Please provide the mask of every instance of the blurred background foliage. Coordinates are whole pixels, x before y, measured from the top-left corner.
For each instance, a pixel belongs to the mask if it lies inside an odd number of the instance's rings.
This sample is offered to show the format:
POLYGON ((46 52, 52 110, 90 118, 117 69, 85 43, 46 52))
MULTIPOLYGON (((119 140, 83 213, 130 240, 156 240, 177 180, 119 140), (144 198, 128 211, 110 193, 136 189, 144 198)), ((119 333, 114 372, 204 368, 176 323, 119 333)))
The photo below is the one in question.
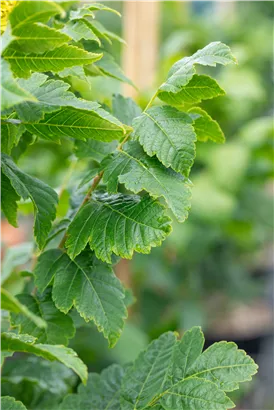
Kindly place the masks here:
MULTIPOLYGON (((133 261, 120 261, 116 266, 117 275, 133 290, 134 296, 129 293, 130 313, 122 336, 114 349, 109 350, 106 342, 93 326, 84 322, 75 311, 70 312, 78 331, 69 344, 89 366, 90 371, 99 371, 113 362, 125 363, 133 360, 149 341, 167 330, 183 331, 194 325, 202 325, 209 342, 222 339, 234 340, 264 365, 250 393, 238 399, 240 409, 273 409, 271 376, 269 344, 273 331, 272 305, 274 300, 271 294, 273 275, 271 248, 273 237, 273 86, 271 77, 273 60, 272 47, 273 3, 253 1, 237 2, 184 2, 162 1, 160 7, 158 64, 154 85, 137 94, 137 101, 143 109, 156 88, 164 79, 171 65, 180 58, 190 55, 210 42, 218 40, 228 44, 238 59, 238 65, 215 70, 214 74, 228 95, 201 104, 220 124, 227 138, 225 145, 197 144, 197 160, 191 172, 191 179, 194 185, 192 209, 188 219, 183 225, 175 224, 173 232, 160 248, 153 249, 150 255, 135 255, 133 261)), ((3 392, 23 401, 29 409, 53 409, 64 395, 75 388, 77 380, 70 371, 57 363, 53 364, 34 357, 29 357, 14 368, 10 360, 4 365, 2 387, 3 392)), ((83 171, 97 164, 85 158, 78 160, 71 154, 73 147, 72 142, 63 140, 62 146, 39 140, 31 145, 22 143, 17 147, 18 163, 22 169, 50 184, 62 194, 58 212, 60 218, 65 216, 73 188, 79 184, 83 171)), ((28 273, 33 246, 29 241, 31 237, 30 204, 20 204, 20 230, 11 229, 2 219, 2 280, 4 287, 16 295, 33 281, 28 273)), ((94 77, 70 78, 71 87, 82 97, 110 105, 113 93, 121 92, 122 84, 114 78, 94 77)), ((122 21, 116 15, 99 13, 99 20, 118 35, 123 36, 122 21)), ((104 45, 119 64, 124 46, 118 42, 104 45)), ((124 2, 111 2, 111 6, 123 13, 124 2)), ((3 317, 2 326, 9 326, 7 318, 3 317)), ((149 38, 145 46, 149 47, 149 38)))

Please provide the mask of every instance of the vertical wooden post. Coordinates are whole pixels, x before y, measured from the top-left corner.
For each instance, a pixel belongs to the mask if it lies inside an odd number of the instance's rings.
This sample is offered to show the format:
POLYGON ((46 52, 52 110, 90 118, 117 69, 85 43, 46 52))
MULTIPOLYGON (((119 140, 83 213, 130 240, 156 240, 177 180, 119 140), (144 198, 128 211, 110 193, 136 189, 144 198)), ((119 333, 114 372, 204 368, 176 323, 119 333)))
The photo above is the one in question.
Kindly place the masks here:
POLYGON ((236 12, 236 5, 234 0, 226 1, 220 1, 220 0, 215 3, 215 7, 217 18, 222 21, 228 20, 235 17, 236 12))
MULTIPOLYGON (((153 86, 158 58, 159 11, 160 5, 158 1, 125 1, 123 13, 123 36, 128 45, 124 47, 122 67, 125 73, 135 84, 141 91, 153 86)), ((134 97, 137 92, 125 83, 123 91, 127 96, 134 97)))

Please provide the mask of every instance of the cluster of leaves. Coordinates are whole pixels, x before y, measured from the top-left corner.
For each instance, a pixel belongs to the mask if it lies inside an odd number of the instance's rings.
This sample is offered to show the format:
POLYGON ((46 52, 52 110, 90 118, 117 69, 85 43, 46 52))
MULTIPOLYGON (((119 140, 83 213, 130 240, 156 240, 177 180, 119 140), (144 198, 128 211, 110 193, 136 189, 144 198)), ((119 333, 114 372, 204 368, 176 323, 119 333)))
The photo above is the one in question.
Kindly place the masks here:
MULTIPOLYGON (((34 269, 35 287, 32 293, 26 292, 15 297, 3 290, 2 307, 11 312, 10 321, 13 331, 2 332, 2 350, 5 357, 17 352, 31 353, 51 361, 59 361, 75 372, 85 384, 87 380, 87 368, 72 349, 66 347, 76 330, 69 312, 74 308, 86 322, 92 321, 113 347, 121 335, 127 314, 125 289, 114 273, 112 265, 119 257, 131 259, 134 252, 149 253, 152 247, 159 246, 172 230, 172 221, 169 215, 169 209, 180 223, 187 218, 190 207, 191 191, 190 171, 194 161, 196 141, 224 142, 224 136, 218 124, 202 109, 192 105, 225 93, 212 77, 196 74, 196 65, 214 66, 236 62, 228 47, 220 42, 211 43, 190 57, 185 57, 173 65, 165 82, 160 86, 143 112, 132 100, 116 94, 111 108, 80 98, 70 90, 69 78, 74 76, 105 75, 130 83, 104 49, 102 41, 122 40, 95 21, 95 11, 116 12, 100 4, 90 4, 66 13, 61 4, 44 1, 20 1, 10 13, 8 25, 2 37, 2 178, 2 210, 10 224, 17 227, 18 201, 32 201, 35 216, 34 234, 39 256, 34 269), (83 154, 95 160, 98 166, 88 170, 73 195, 70 208, 64 219, 56 220, 56 210, 59 199, 55 190, 43 182, 25 173, 17 166, 18 146, 26 147, 39 138, 59 143, 66 139, 75 140, 75 153, 80 159, 83 154), (165 105, 150 107, 157 96, 165 105), (61 233, 63 237, 59 245, 55 246, 54 239, 61 233)), ((192 374, 188 363, 181 367, 180 344, 173 335, 168 333, 152 344, 146 353, 142 354, 126 375, 121 395, 121 408, 144 408, 157 402, 158 408, 182 408, 175 396, 194 389, 201 395, 208 391, 212 408, 229 408, 231 403, 215 383, 196 380, 193 375, 207 369, 206 352, 192 374), (135 384, 139 379, 144 381, 137 396, 135 384), (191 382, 178 383, 192 375, 191 382), (147 365, 147 355, 152 359, 152 365, 147 365), (162 398, 166 390, 172 394, 162 398), (151 374, 156 370, 157 379, 151 374)), ((230 370, 225 390, 236 388, 236 383, 250 377, 257 369, 249 364, 253 370, 240 376, 230 370)), ((24 408, 11 399, 4 397, 3 407, 24 408)), ((238 366, 238 357, 233 354, 229 361, 233 368, 238 366)))

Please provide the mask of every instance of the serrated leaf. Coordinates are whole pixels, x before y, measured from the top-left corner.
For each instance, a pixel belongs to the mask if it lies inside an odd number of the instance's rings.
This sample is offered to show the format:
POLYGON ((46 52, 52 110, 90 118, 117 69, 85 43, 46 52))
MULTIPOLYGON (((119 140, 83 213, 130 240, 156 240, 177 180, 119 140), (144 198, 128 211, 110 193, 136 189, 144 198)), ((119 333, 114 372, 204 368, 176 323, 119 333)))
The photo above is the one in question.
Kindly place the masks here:
POLYGON ((62 78, 71 77, 76 77, 81 80, 86 81, 87 81, 83 66, 74 66, 76 67, 66 68, 58 73, 58 76, 62 78))
MULTIPOLYGON (((15 192, 25 200, 30 198, 33 204, 35 216, 34 235, 36 239, 38 246, 42 248, 49 232, 51 228, 52 222, 55 218, 56 208, 58 201, 58 196, 54 190, 43 182, 21 171, 14 163, 8 155, 2 153, 2 171, 10 181, 11 184, 15 192)), ((14 209, 14 194, 11 202, 14 209)))
POLYGON ((63 107, 69 106, 72 107, 87 110, 93 110, 98 108, 101 106, 95 102, 88 101, 78 98, 69 90, 70 86, 69 84, 61 80, 48 79, 48 76, 40 73, 35 73, 28 79, 20 79, 19 84, 34 95, 37 101, 36 103, 25 102, 16 106, 16 111, 20 119, 27 122, 36 122, 43 118, 45 113, 49 113, 60 110, 63 107))
POLYGON ((11 325, 19 328, 19 333, 29 334, 35 337, 39 343, 58 344, 62 344, 66 346, 68 344, 68 340, 74 336, 75 331, 72 319, 58 310, 55 306, 51 298, 51 291, 47 291, 42 295, 34 296, 27 294, 23 294, 17 295, 18 300, 39 318, 48 325, 45 329, 38 328, 29 318, 25 317, 21 314, 11 314, 11 325))
POLYGON ((104 171, 104 181, 107 186, 108 192, 117 193, 118 182, 123 183, 127 189, 135 193, 139 193, 143 190, 147 191, 152 197, 163 197, 180 223, 187 218, 190 207, 191 191, 191 182, 182 175, 164 167, 157 159, 147 156, 143 149, 137 141, 131 141, 123 146, 123 150, 107 158, 102 164, 102 168, 104 171))
POLYGON ((234 403, 227 397, 223 391, 219 390, 216 384, 203 379, 193 378, 189 379, 186 379, 176 385, 170 390, 168 395, 166 395, 160 400, 165 410, 185 409, 214 410, 226 410, 235 407, 234 403))
MULTIPOLYGON (((176 105, 179 103, 176 94, 182 91, 182 88, 188 84, 195 74, 195 64, 198 64, 206 66, 215 66, 218 64, 226 65, 230 63, 235 63, 236 59, 232 54, 229 47, 220 42, 212 42, 202 49, 199 50, 190 57, 185 57, 174 64, 169 71, 167 80, 158 88, 157 96, 164 101, 171 102, 173 97, 175 98, 176 105)), ((185 95, 184 91, 182 95, 185 95)))
POLYGON ((87 20, 83 19, 81 19, 77 20, 69 21, 62 30, 62 32, 66 34, 72 38, 73 40, 77 42, 83 39, 91 41, 95 41, 99 46, 101 43, 99 39, 94 32, 93 33, 92 27, 87 20))
POLYGON ((16 192, 12 186, 10 182, 9 178, 7 178, 5 174, 1 171, 1 208, 4 214, 8 221, 12 226, 16 227, 18 226, 17 221, 17 203, 20 199, 20 197, 16 192))
POLYGON ((75 141, 74 150, 75 154, 79 159, 88 158, 95 160, 95 161, 100 162, 109 154, 114 151, 117 146, 117 142, 115 141, 114 141, 107 143, 101 141, 97 141, 89 139, 90 140, 84 141, 79 140, 75 141))
POLYGON ((42 54, 25 54, 12 48, 11 46, 4 51, 4 59, 10 63, 12 71, 19 77, 27 78, 31 75, 31 71, 38 72, 43 72, 52 71, 53 73, 57 73, 63 70, 64 68, 93 63, 102 57, 102 54, 90 53, 80 48, 70 45, 63 45, 63 46, 47 51, 42 54))
POLYGON ((71 40, 71 36, 65 34, 59 31, 49 27, 41 23, 32 23, 25 25, 21 25, 13 31, 14 40, 12 43, 12 47, 17 50, 21 51, 25 53, 36 53, 40 54, 53 49, 59 47, 64 44, 69 42, 71 40))
POLYGON ((47 113, 43 119, 36 123, 25 121, 22 122, 28 131, 42 138, 58 142, 60 137, 70 137, 82 140, 91 139, 106 142, 120 139, 128 132, 132 129, 124 125, 106 111, 101 108, 96 108, 92 110, 87 110, 77 109, 70 107, 65 107, 58 111, 53 113, 47 113))
POLYGON ((46 23, 50 18, 50 17, 54 16, 58 14, 62 14, 64 11, 57 3, 46 1, 27 1, 21 2, 19 1, 11 12, 9 16, 9 20, 13 29, 17 28, 24 24, 24 25, 29 24, 35 22, 39 22, 46 23))
POLYGON ((220 96, 225 95, 224 91, 213 78, 205 75, 198 75, 196 73, 186 85, 182 87, 180 91, 176 93, 170 93, 166 92, 159 95, 159 98, 163 99, 167 103, 171 105, 180 106, 186 104, 192 104, 201 102, 203 100, 211 99, 220 96))
POLYGON ((11 294, 5 289, 1 288, 1 309, 4 309, 10 312, 12 312, 16 314, 21 314, 25 319, 29 321, 36 327, 41 328, 45 328, 47 325, 45 321, 40 317, 31 311, 26 304, 22 304, 19 298, 16 297, 11 294))
POLYGON ((132 258, 134 250, 141 253, 149 253, 152 247, 161 245, 161 243, 171 231, 170 218, 165 215, 163 207, 155 200, 153 200, 148 196, 141 198, 139 196, 118 194, 116 195, 109 195, 105 193, 94 193, 91 199, 79 210, 68 229, 68 237, 66 244, 70 256, 74 258, 85 248, 88 242, 92 250, 94 250, 97 257, 110 264, 112 253, 127 259, 132 258))
POLYGON ((12 148, 11 155, 12 159, 16 162, 17 162, 19 158, 23 155, 30 145, 34 142, 34 138, 35 138, 32 134, 27 131, 25 132, 24 132, 19 141, 17 145, 12 148))
POLYGON ((167 106, 161 107, 154 107, 144 111, 140 117, 138 117, 133 121, 134 135, 139 141, 143 147, 146 153, 150 156, 156 155, 159 160, 167 167, 171 167, 175 171, 179 172, 187 177, 193 164, 195 156, 195 146, 196 136, 192 124, 192 120, 189 115, 179 111, 175 108, 167 106))
POLYGON ((257 371, 258 367, 254 362, 243 350, 238 350, 236 343, 223 341, 221 342, 215 343, 202 353, 198 358, 193 365, 187 372, 187 377, 197 377, 209 380, 213 382, 221 389, 225 391, 231 391, 239 388, 239 383, 242 382, 251 380, 251 378, 257 371))
POLYGON ((19 335, 12 333, 3 332, 1 335, 1 349, 5 352, 24 352, 34 354, 42 357, 48 360, 53 361, 57 360, 73 370, 81 379, 85 384, 87 380, 87 368, 85 364, 81 361, 73 350, 69 348, 59 345, 36 344, 36 339, 29 335, 19 335))
POLYGON ((120 410, 120 398, 119 394, 122 380, 124 376, 124 370, 120 365, 114 364, 103 370, 101 374, 90 373, 88 379, 87 386, 80 385, 76 394, 67 395, 60 406, 60 410, 71 410, 80 409, 84 410, 88 406, 93 409, 100 410, 120 410))
POLYGON ((114 346, 121 334, 127 313, 124 301, 124 290, 121 284, 114 274, 111 266, 105 264, 98 260, 90 251, 84 252, 73 261, 68 256, 60 250, 53 249, 45 252, 39 257, 37 265, 34 272, 36 279, 36 284, 39 290, 43 291, 44 287, 53 279, 53 288, 52 297, 58 309, 67 314, 74 305, 83 318, 87 321, 93 320, 99 331, 103 332, 104 335, 109 341, 110 348, 114 346))
POLYGON ((76 20, 81 19, 85 17, 89 17, 94 18, 95 16, 90 7, 88 4, 86 4, 76 10, 72 10, 70 13, 70 20, 76 20))
POLYGON ((125 410, 133 410, 144 409, 154 397, 156 392, 161 391, 165 383, 172 360, 173 350, 176 343, 176 338, 174 333, 169 332, 162 335, 151 343, 145 351, 141 353, 133 364, 126 373, 122 385, 121 400, 122 408, 125 410))
POLYGON ((193 124, 197 138, 200 141, 207 142, 205 141, 211 140, 217 143, 221 143, 225 142, 225 137, 217 121, 213 120, 207 112, 203 110, 199 107, 193 107, 188 111, 190 115, 194 122, 193 124))
POLYGON ((7 396, 3 396, 2 398, 1 396, 1 409, 4 410, 27 410, 23 403, 19 401, 16 401, 15 398, 7 396))
POLYGON ((25 90, 19 86, 16 80, 14 79, 8 63, 3 59, 1 57, 1 110, 5 110, 15 105, 24 101, 36 101, 35 97, 25 90))
POLYGON ((126 98, 124 97, 120 94, 114 94, 112 100, 112 109, 113 115, 117 118, 123 123, 131 126, 133 122, 134 118, 140 116, 142 112, 140 107, 135 103, 135 101, 130 98, 126 98))

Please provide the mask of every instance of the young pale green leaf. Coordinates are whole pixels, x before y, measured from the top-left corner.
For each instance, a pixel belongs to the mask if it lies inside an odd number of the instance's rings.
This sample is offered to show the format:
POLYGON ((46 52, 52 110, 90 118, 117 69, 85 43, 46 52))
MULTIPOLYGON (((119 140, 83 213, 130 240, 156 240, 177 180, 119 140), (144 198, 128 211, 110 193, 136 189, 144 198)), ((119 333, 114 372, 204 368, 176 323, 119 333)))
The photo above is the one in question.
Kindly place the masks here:
POLYGON ((18 28, 22 25, 26 25, 34 22, 38 22, 45 23, 53 16, 64 13, 64 10, 57 3, 46 1, 18 1, 16 5, 9 15, 9 20, 11 24, 12 29, 18 28))
POLYGON ((116 277, 111 267, 98 260, 90 251, 84 252, 73 261, 67 255, 60 250, 52 249, 45 252, 39 257, 37 265, 34 272, 36 279, 36 284, 40 292, 53 278, 53 288, 52 297, 58 309, 66 313, 74 306, 83 318, 87 321, 93 320, 99 331, 103 332, 104 336, 109 340, 109 346, 114 346, 121 334, 127 314, 126 308, 124 302, 124 290, 120 282, 116 277))
POLYGON ((76 108, 87 110, 95 110, 101 106, 95 102, 87 101, 77 98, 73 93, 69 91, 70 85, 62 80, 56 80, 48 79, 48 76, 41 73, 35 73, 28 79, 20 79, 18 84, 34 95, 37 100, 37 103, 25 102, 16 106, 16 111, 20 119, 27 122, 36 122, 43 118, 45 113, 49 113, 60 110, 63 107, 70 106, 76 108))
POLYGON ((85 141, 77 140, 75 141, 74 150, 75 154, 79 159, 88 158, 92 159, 98 162, 101 162, 107 155, 111 153, 116 149, 117 145, 117 141, 114 141, 106 143, 101 141, 97 141, 89 139, 90 140, 85 141))
POLYGON ((173 350, 176 343, 176 337, 174 333, 169 332, 162 335, 148 346, 147 350, 141 353, 133 364, 128 370, 125 375, 122 385, 121 400, 122 408, 126 410, 135 410, 144 409, 151 401, 155 396, 155 392, 161 392, 168 376, 169 368, 172 362, 173 350))
POLYGON ((75 332, 74 326, 71 317, 64 314, 56 308, 51 298, 51 293, 48 291, 41 296, 32 296, 28 294, 21 294, 17 296, 18 300, 36 317, 48 325, 45 329, 38 328, 36 324, 28 317, 21 314, 11 314, 11 325, 19 328, 19 333, 29 334, 35 337, 39 343, 58 344, 67 345, 69 339, 73 337, 75 332))
POLYGON ((217 385, 207 380, 195 378, 186 379, 175 385, 169 390, 169 394, 162 397, 161 402, 165 410, 185 409, 214 410, 226 410, 235 407, 234 403, 227 397, 223 391, 218 389, 217 385))
POLYGON ((69 348, 59 345, 36 344, 36 339, 29 335, 19 335, 12 333, 3 332, 1 335, 1 349, 5 352, 22 352, 34 354, 42 357, 48 360, 53 361, 58 361, 62 363, 66 366, 72 369, 81 379, 85 384, 87 380, 87 368, 85 364, 81 361, 73 350, 69 348))
POLYGON ((180 223, 183 222, 187 217, 191 205, 190 201, 191 197, 191 182, 182 175, 164 167, 156 158, 147 156, 143 149, 137 141, 132 141, 123 146, 123 150, 115 153, 114 155, 107 158, 102 164, 102 169, 104 169, 104 181, 107 185, 108 192, 117 193, 118 182, 123 183, 127 189, 135 193, 139 193, 143 190, 147 191, 152 197, 163 197, 180 223))
POLYGON ((215 343, 202 353, 197 359, 193 365, 187 372, 187 377, 196 377, 206 379, 213 382, 221 389, 225 391, 231 391, 239 388, 239 382, 250 381, 252 377, 257 371, 258 367, 254 362, 243 350, 239 350, 234 342, 226 342, 222 341, 222 342, 215 343))
POLYGON ((45 321, 41 318, 39 314, 38 315, 32 312, 32 310, 28 308, 27 304, 22 304, 19 298, 15 297, 11 294, 5 289, 1 288, 1 309, 8 310, 6 311, 12 312, 17 315, 19 314, 34 325, 36 327, 40 328, 45 328, 47 325, 45 321))
POLYGON ((210 98, 217 95, 222 95, 223 91, 214 80, 204 76, 200 76, 192 77, 196 74, 195 64, 200 64, 206 66, 211 66, 215 67, 218 64, 227 65, 225 64, 236 63, 236 59, 232 54, 229 47, 222 43, 216 41, 199 50, 190 57, 185 57, 175 63, 170 70, 166 82, 161 85, 158 90, 157 95, 161 100, 173 105, 180 105, 186 102, 197 102, 203 99, 210 98), (205 88, 200 86, 207 86, 205 88), (182 98, 180 101, 180 95, 182 98))
MULTIPOLYGON (((230 63, 235 63, 236 59, 232 54, 230 48, 221 42, 212 42, 202 49, 198 51, 190 57, 185 57, 174 64, 170 70, 166 82, 161 85, 158 90, 157 96, 164 101, 171 103, 173 96, 175 99, 176 105, 178 105, 178 99, 176 96, 177 93, 181 92, 183 87, 187 85, 193 77, 195 73, 195 64, 198 64, 206 66, 215 66, 218 64, 226 65, 230 63)), ((198 91, 200 95, 202 91, 198 91)), ((186 96, 183 91, 183 96, 186 96)), ((210 82, 211 86, 212 88, 212 82, 210 82)), ((193 82, 195 83, 197 79, 193 82)))
POLYGON ((152 247, 161 245, 161 243, 171 231, 171 220, 166 215, 163 208, 156 200, 152 200, 148 195, 142 198, 134 195, 125 195, 121 194, 113 195, 109 195, 105 193, 94 193, 92 197, 85 206, 82 207, 73 220, 68 229, 68 237, 66 244, 70 256, 74 258, 85 248, 88 242, 92 250, 94 250, 97 257, 110 264, 112 253, 127 259, 132 258, 134 250, 141 253, 149 253, 152 247))
POLYGON ((16 192, 10 182, 9 178, 7 178, 5 174, 1 171, 1 208, 4 214, 8 221, 12 226, 17 227, 17 203, 20 199, 20 197, 16 192))
POLYGON ((123 123, 131 126, 133 122, 134 118, 140 116, 142 112, 140 107, 135 103, 135 101, 130 98, 126 98, 119 94, 114 94, 112 100, 112 109, 113 115, 117 118, 123 123))
POLYGON ((77 20, 82 19, 85 17, 87 17, 94 18, 95 16, 93 12, 90 8, 90 6, 89 4, 85 4, 85 5, 81 7, 76 10, 72 10, 70 13, 70 20, 77 20))
POLYGON ((23 403, 19 401, 16 401, 15 398, 7 396, 2 396, 1 399, 1 409, 4 410, 27 410, 23 403))
POLYGON ((197 138, 200 141, 207 142, 205 141, 211 140, 217 143, 225 143, 225 137, 217 121, 213 120, 207 112, 203 110, 199 107, 192 107, 188 112, 194 122, 193 124, 197 138))
POLYGON ((11 43, 14 39, 14 37, 12 34, 10 23, 8 22, 7 26, 4 32, 1 36, 1 56, 4 51, 11 43))
POLYGON ((82 140, 91 139, 106 142, 121 139, 131 128, 123 125, 115 118, 106 111, 101 108, 96 108, 92 110, 87 110, 77 109, 70 107, 65 107, 56 112, 46 114, 43 120, 36 123, 25 121, 22 122, 28 131, 42 138, 58 142, 60 137, 70 137, 82 140))
POLYGON ((5 110, 15 105, 24 101, 36 101, 36 98, 28 92, 19 86, 16 80, 14 79, 8 63, 1 58, 1 87, 2 85, 1 92, 1 110, 5 110))
POLYGON ((124 376, 124 370, 120 365, 114 364, 103 370, 101 374, 90 373, 88 379, 87 386, 81 385, 78 388, 77 394, 70 394, 64 399, 60 406, 60 410, 71 410, 91 408, 98 410, 120 410, 120 393, 121 383, 124 376))
POLYGON ((140 117, 138 117, 133 121, 134 135, 140 142, 146 153, 150 156, 156 155, 159 160, 167 167, 170 167, 174 170, 188 177, 195 158, 195 146, 196 136, 192 124, 192 120, 189 115, 179 111, 175 108, 167 106, 161 107, 154 107, 144 111, 140 117))
POLYGON ((78 20, 73 20, 68 22, 61 31, 66 34, 72 38, 73 40, 77 42, 83 39, 91 41, 95 41, 99 46, 101 43, 99 39, 94 32, 93 33, 92 27, 88 21, 84 19, 76 19, 78 20))
POLYGON ((4 59, 10 63, 12 71, 19 77, 28 78, 31 74, 31 72, 43 72, 52 71, 53 73, 57 73, 65 68, 70 67, 87 64, 90 64, 98 60, 102 57, 102 54, 91 53, 77 47, 69 45, 63 45, 59 47, 41 54, 24 54, 22 51, 18 51, 10 46, 4 51, 4 59))
POLYGON ((12 43, 12 47, 17 50, 21 51, 24 53, 35 53, 40 54, 53 49, 59 47, 64 44, 69 42, 71 40, 71 36, 65 34, 59 31, 49 27, 41 23, 29 23, 25 25, 21 25, 17 28, 13 30, 14 41, 12 43))
POLYGON ((224 91, 218 84, 215 80, 208 76, 204 75, 199 75, 195 74, 191 79, 179 92, 175 93, 167 93, 160 94, 160 98, 164 99, 165 102, 171 105, 177 106, 181 106, 185 104, 192 104, 201 102, 203 100, 211 99, 220 96, 225 95, 224 91))
MULTIPOLYGON (((30 198, 34 207, 35 218, 34 233, 38 246, 42 248, 46 240, 48 234, 51 228, 52 222, 55 218, 56 208, 58 201, 58 196, 54 190, 43 182, 22 172, 14 163, 8 155, 2 153, 2 171, 10 181, 11 186, 16 193, 25 200, 30 198)), ((12 197, 8 198, 11 204, 13 210, 12 219, 14 219, 14 215, 15 203, 14 205, 15 196, 13 191, 12 197)), ((10 213, 8 218, 11 218, 10 213)))

